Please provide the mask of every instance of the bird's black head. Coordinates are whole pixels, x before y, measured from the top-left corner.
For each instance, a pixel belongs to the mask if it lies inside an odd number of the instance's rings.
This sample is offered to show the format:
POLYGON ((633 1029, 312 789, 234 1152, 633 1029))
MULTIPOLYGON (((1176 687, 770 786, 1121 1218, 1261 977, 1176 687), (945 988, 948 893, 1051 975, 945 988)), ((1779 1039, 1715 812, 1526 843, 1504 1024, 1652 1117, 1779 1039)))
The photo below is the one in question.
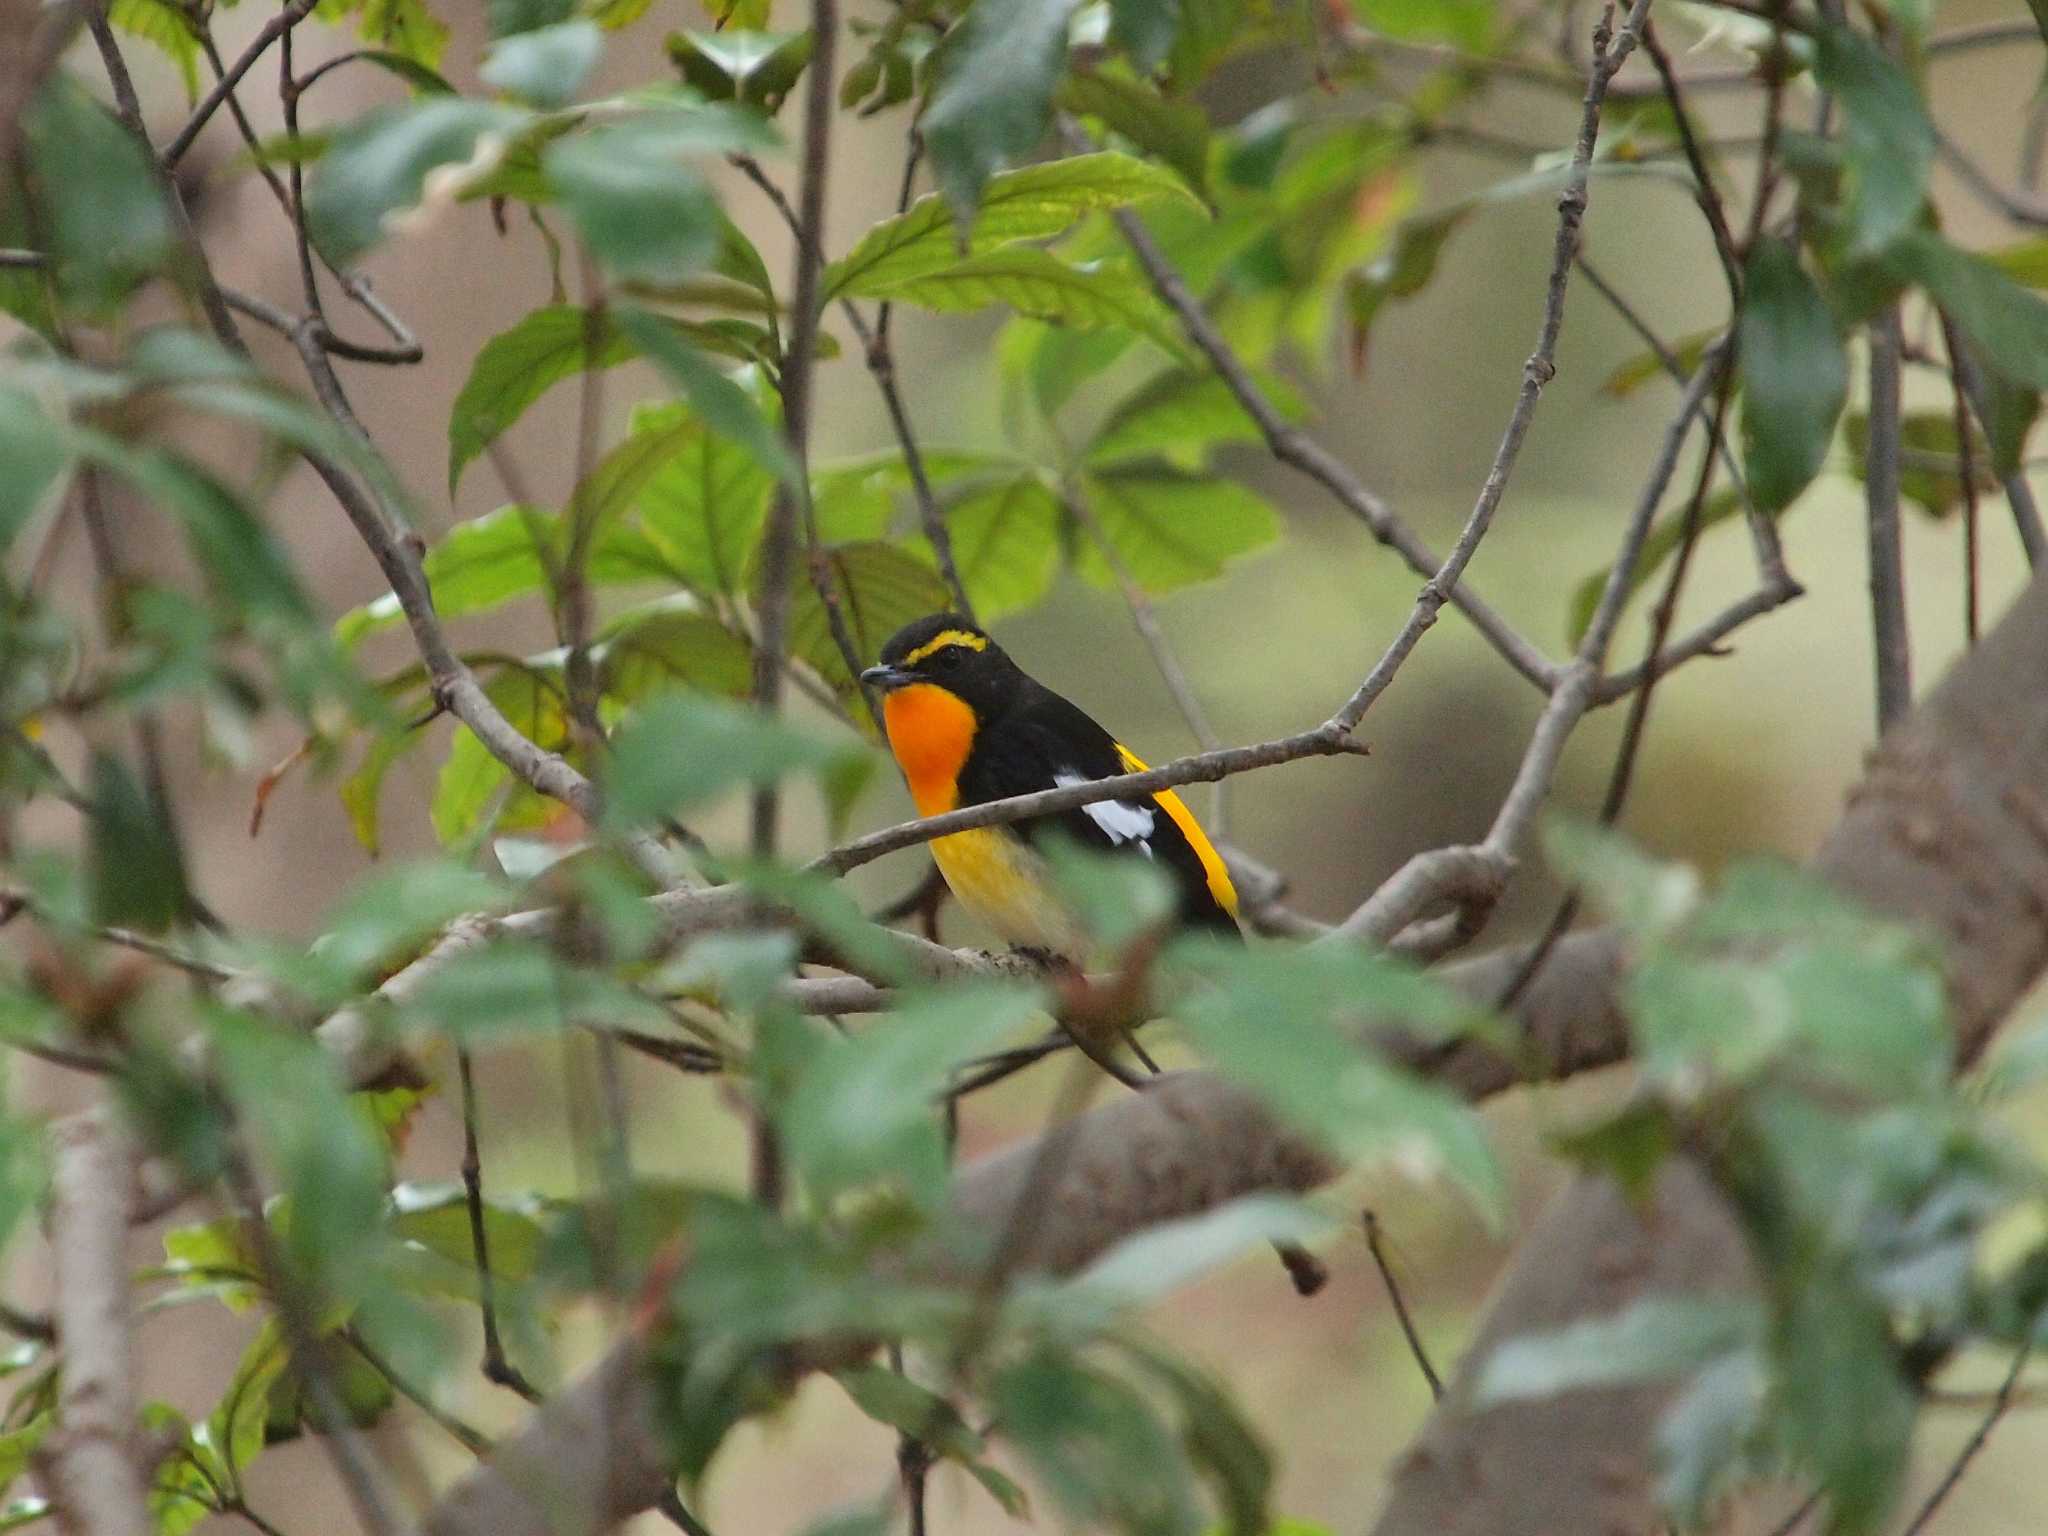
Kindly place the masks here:
POLYGON ((939 613, 915 621, 899 630, 882 647, 879 664, 863 671, 861 681, 885 693, 916 684, 937 685, 972 706, 978 718, 986 722, 1013 701, 1023 674, 986 632, 957 614, 939 613))

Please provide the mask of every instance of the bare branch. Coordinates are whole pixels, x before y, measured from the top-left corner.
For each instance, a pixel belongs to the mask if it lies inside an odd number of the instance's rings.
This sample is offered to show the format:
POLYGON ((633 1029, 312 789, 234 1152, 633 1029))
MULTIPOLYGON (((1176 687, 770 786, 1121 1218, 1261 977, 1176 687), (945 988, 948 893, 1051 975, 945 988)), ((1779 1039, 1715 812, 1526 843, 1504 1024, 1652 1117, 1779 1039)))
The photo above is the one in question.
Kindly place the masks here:
MULTIPOLYGON (((2048 533, 2044 533, 2042 517, 2023 470, 2017 468, 2001 482, 2014 518, 2020 540, 2030 567, 2038 570, 2048 558, 2048 533)), ((1965 346, 1952 350, 1951 359, 1955 376, 1979 421, 1987 420, 1988 398, 1983 377, 1970 350, 1965 346)), ((1944 324, 1950 323, 1944 314, 1944 324)))
POLYGON ((56 1270, 55 1323, 64 1358, 58 1393, 58 1426, 46 1451, 60 1523, 74 1536, 150 1536, 155 1527, 147 1509, 134 1395, 133 1336, 126 1243, 135 1189, 135 1151, 124 1127, 109 1109, 78 1114, 55 1124, 50 1230, 56 1270))
POLYGON ((162 153, 161 160, 166 169, 174 169, 216 111, 235 91, 244 76, 279 37, 297 25, 312 11, 318 0, 288 0, 287 4, 261 28, 248 46, 195 108, 185 124, 162 153))

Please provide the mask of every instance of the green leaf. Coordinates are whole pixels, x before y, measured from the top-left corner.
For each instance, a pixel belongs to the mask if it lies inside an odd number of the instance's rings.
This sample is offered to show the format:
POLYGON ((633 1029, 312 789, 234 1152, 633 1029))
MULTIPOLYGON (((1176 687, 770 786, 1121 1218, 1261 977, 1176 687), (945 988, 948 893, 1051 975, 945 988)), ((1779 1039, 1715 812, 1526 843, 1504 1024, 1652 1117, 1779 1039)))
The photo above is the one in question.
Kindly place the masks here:
POLYGON ((1677 1147, 1679 1130, 1666 1106, 1656 1102, 1636 1102, 1586 1127, 1554 1135, 1550 1142, 1557 1152, 1580 1166, 1613 1177, 1631 1200, 1640 1204, 1647 1201, 1666 1160, 1677 1147))
MULTIPOLYGON (((1687 523, 1687 510, 1682 506, 1668 512, 1653 523, 1626 583, 1626 598, 1631 599, 1641 591, 1683 545, 1687 523)), ((1574 648, 1582 641, 1606 587, 1610 569, 1601 566, 1584 577, 1574 589, 1567 622, 1567 641, 1574 648)), ((1744 511, 1738 492, 1726 490, 1710 495, 1700 509, 1696 525, 1701 536, 1714 527, 1731 522, 1744 511)))
POLYGON ((1178 31, 1180 8, 1179 0, 1110 0, 1110 34, 1112 41, 1128 53, 1134 66, 1141 72, 1149 73, 1163 61, 1171 49, 1178 31))
POLYGON ((253 1462, 264 1446, 273 1392, 289 1364, 290 1355, 281 1326, 275 1318, 266 1321, 248 1345, 224 1394, 206 1423, 205 1446, 219 1462, 218 1470, 229 1488, 239 1486, 241 1473, 253 1462))
POLYGON ((92 808, 88 832, 88 875, 94 919, 102 925, 131 927, 150 932, 170 927, 192 910, 183 856, 173 824, 162 815, 122 760, 112 753, 102 750, 93 752, 87 786, 92 808))
POLYGON ((1497 8, 1492 0, 1378 0, 1351 0, 1350 7, 1368 27, 1391 36, 1412 41, 1443 41, 1477 53, 1491 50, 1497 8))
POLYGON ((330 915, 313 950, 347 988, 376 980, 412 958, 456 918, 501 908, 507 893, 493 881, 448 860, 432 859, 388 871, 356 885, 330 915))
POLYGON ((1477 1016, 1430 978, 1384 956, 1350 948, 1247 949, 1194 936, 1181 938, 1174 953, 1209 985, 1190 991, 1175 1015, 1214 1067, 1260 1094, 1279 1114, 1347 1158, 1398 1157, 1405 1166, 1440 1169, 1470 1195, 1483 1216, 1497 1224, 1507 1209, 1504 1181, 1483 1129, 1470 1110, 1442 1088, 1393 1069, 1362 1043, 1361 1022, 1376 1017, 1399 1019, 1405 1027, 1446 1034, 1469 1029, 1477 1016))
POLYGON ((1991 262, 1960 250, 1930 231, 1914 230, 1905 234, 1882 255, 1881 264, 1896 277, 1921 284, 1977 348, 1992 369, 2036 390, 2048 389, 2048 301, 2021 287, 1991 262))
POLYGON ((1372 324, 1387 301, 1415 296, 1433 279, 1444 245, 1471 212, 1468 205, 1441 214, 1405 222, 1397 228, 1390 248, 1360 273, 1345 278, 1345 302, 1351 326, 1351 352, 1354 369, 1363 366, 1372 324))
POLYGON ((1875 41, 1845 26, 1825 25, 1818 31, 1815 73, 1821 84, 1836 95, 1844 115, 1842 143, 1849 179, 1849 217, 1854 251, 1867 254, 1882 250, 1912 226, 1921 212, 1935 145, 1935 133, 1911 78, 1875 41))
POLYGON ((508 330, 493 337, 479 351, 451 411, 449 426, 449 491, 452 496, 464 468, 556 382, 586 368, 607 368, 634 355, 635 345, 603 315, 594 316, 579 306, 555 305, 533 311, 508 330))
POLYGON ((214 587, 237 616, 256 614, 300 624, 312 622, 313 608, 288 554, 266 526, 232 489, 197 464, 168 454, 151 454, 124 465, 137 484, 180 518, 194 552, 214 587))
MULTIPOLYGON (((951 596, 933 568, 889 543, 870 541, 827 546, 818 551, 823 578, 839 598, 839 606, 857 661, 868 664, 891 634, 913 619, 945 609, 951 596)), ((804 661, 837 690, 850 695, 859 689, 833 637, 827 611, 812 582, 799 584, 792 595, 789 625, 789 653, 804 661)))
MULTIPOLYGON (((1278 540, 1280 517, 1269 503, 1236 482, 1161 470, 1135 469, 1085 475, 1081 486, 1104 538, 1136 582, 1147 592, 1157 594, 1221 575, 1227 560, 1278 540)), ((1115 573, 1093 541, 1084 537, 1076 546, 1075 567, 1084 578, 1100 586, 1114 586, 1115 573)))
POLYGON ((923 1442, 942 1457, 963 1462, 971 1461, 983 1454, 984 1442, 950 1403, 898 1372, 874 1364, 834 1372, 834 1378, 868 1417, 899 1431, 903 1436, 923 1442))
POLYGON ((1077 1528, 1120 1530, 1136 1536, 1187 1536, 1199 1529, 1189 1467, 1181 1446, 1144 1396, 1125 1383, 1045 1348, 999 1370, 986 1393, 1004 1435, 1077 1528))
POLYGON ((1477 1387, 1476 1400, 1483 1406, 1550 1396, 1567 1391, 1642 1383, 1684 1373, 1758 1340, 1764 1318, 1753 1300, 1735 1297, 1649 1295, 1608 1316, 1585 1319, 1547 1333, 1525 1335, 1504 1341, 1488 1360, 1477 1387))
MULTIPOLYGON (((474 1267, 476 1260, 465 1188, 460 1183, 403 1183, 392 1189, 392 1231, 401 1241, 417 1244, 460 1266, 474 1267)), ((536 1276, 546 1234, 531 1207, 486 1201, 481 1209, 493 1276, 517 1285, 536 1276)))
MULTIPOLYGON (((1902 496, 1932 520, 1942 521, 1964 501, 1964 488, 1954 410, 1950 409, 1903 412, 1898 426, 1902 453, 1898 473, 1902 496)), ((1852 410, 1844 419, 1844 440, 1850 456, 1851 473, 1859 480, 1867 478, 1869 429, 1868 413, 1852 410)), ((1991 452, 1973 420, 1970 428, 1974 487, 1981 496, 1997 489, 1990 473, 1991 452)))
POLYGON ((774 476, 793 480, 797 468, 784 438, 750 393, 708 361, 681 331, 652 314, 627 305, 616 314, 621 329, 685 397, 709 428, 743 447, 753 460, 774 476))
POLYGON ((606 628, 595 655, 604 698, 617 703, 633 705, 662 690, 681 687, 737 699, 748 695, 752 681, 752 652, 748 643, 709 615, 669 600, 621 617, 606 628))
POLYGON ((740 705, 693 695, 669 694, 658 698, 620 726, 607 765, 605 818, 612 827, 640 826, 667 815, 683 813, 736 786, 772 783, 797 771, 829 776, 852 757, 866 757, 865 749, 845 743, 831 745, 740 705))
MULTIPOLYGON (((1274 1522, 1269 1513, 1269 1501, 1274 1474, 1272 1455, 1216 1379, 1164 1350, 1138 1347, 1132 1353, 1168 1388, 1180 1414, 1181 1442, 1195 1470, 1213 1485, 1223 1513, 1223 1529, 1233 1536, 1288 1536, 1289 1522, 1274 1522)), ((1292 1536, 1303 1536, 1298 1527, 1292 1536)))
MULTIPOLYGON (((1207 190, 1210 133, 1207 115, 1193 102, 1169 99, 1147 82, 1099 69, 1071 75, 1060 88, 1059 101, 1067 110, 1090 117, 1146 153, 1158 157, 1199 194, 1207 190)), ((1158 10, 1178 10, 1178 0, 1126 0, 1130 4, 1158 10)))
POLYGON ((188 101, 197 101, 200 47, 191 20, 168 0, 113 0, 107 7, 107 19, 116 29, 149 42, 164 54, 179 70, 188 101))
POLYGON ((576 0, 484 0, 490 38, 497 40, 557 25, 569 20, 576 10, 576 0))
POLYGON ((558 107, 572 101, 603 50, 603 33, 596 21, 574 18, 500 39, 492 45, 478 73, 485 83, 542 108, 558 107))
POLYGON ((1738 322, 1738 368, 1743 397, 1741 431, 1745 474, 1755 503, 1766 513, 1776 513, 1792 502, 1819 471, 1848 392, 1847 360, 1829 308, 1788 243, 1774 238, 1760 239, 1747 260, 1743 304, 1738 322))
POLYGON ((173 250, 174 234, 151 159, 145 149, 67 74, 54 72, 43 84, 22 119, 23 135, 37 190, 42 245, 51 255, 58 290, 95 309, 117 303, 135 283, 164 265, 173 250))
MULTIPOLYGON (((1263 432, 1222 379, 1210 372, 1174 370, 1158 376, 1123 400, 1104 422, 1082 456, 1091 465, 1106 465, 1155 454, 1165 455, 1180 468, 1200 468, 1213 447, 1262 442, 1263 432)), ((1286 421, 1299 422, 1307 413, 1299 395, 1277 376, 1259 378, 1260 388, 1286 421)))
POLYGON ((48 500, 71 464, 72 454, 66 424, 50 419, 35 396, 25 389, 0 385, 0 462, 8 466, 0 478, 0 553, 5 553, 14 539, 48 500))
POLYGON ((1044 851, 1060 900, 1085 936, 1105 955, 1116 955, 1142 934, 1170 928, 1178 907, 1178 893, 1172 878, 1149 859, 1132 859, 1085 848, 1057 834, 1047 839, 1044 851))
POLYGON ((703 429, 699 421, 679 408, 658 407, 636 411, 631 432, 602 457, 572 495, 571 511, 601 530, 611 528, 636 501, 655 476, 687 451, 703 429))
MULTIPOLYGON (((478 828, 498 791, 512 782, 509 771, 465 724, 456 728, 430 804, 430 818, 443 847, 459 846, 478 828)), ((521 733, 545 751, 563 752, 571 745, 564 690, 560 673, 522 665, 505 667, 486 686, 486 693, 521 733)), ((499 832, 545 825, 562 812, 561 806, 527 791, 516 812, 510 808, 494 824, 499 832)))
POLYGON ((1718 1498, 1732 1487, 1743 1470, 1744 1449, 1757 1437, 1765 1401, 1765 1379, 1756 1350, 1736 1350, 1706 1365, 1695 1376, 1658 1426, 1655 1450, 1661 1502, 1685 1528, 1703 1527, 1718 1498))
POLYGON ((1269 1243, 1302 1244, 1326 1235, 1331 1223, 1302 1202, 1274 1195, 1254 1195, 1235 1200, 1202 1214, 1155 1226, 1118 1243, 1073 1280, 1074 1287, 1105 1294, 1116 1307, 1140 1306, 1187 1284, 1208 1271, 1269 1243))
POLYGON ((393 216, 423 201, 430 173, 473 160, 486 140, 511 136, 528 118, 509 106, 438 95, 371 112, 346 127, 313 169, 306 187, 306 218, 309 235, 330 260, 346 264, 380 240, 390 227, 393 216))
MULTIPOLYGON (((1669 377, 1663 358, 1656 351, 1643 351, 1617 366, 1600 385, 1601 393, 1616 399, 1626 398, 1652 379, 1669 377)), ((1689 374, 1698 367, 1709 345, 1722 334, 1722 327, 1709 327, 1672 340, 1666 349, 1683 371, 1689 374)))
POLYGON ((993 175, 1030 155, 1044 137, 1050 122, 1052 97, 1066 66, 1068 21, 1076 0, 975 0, 943 48, 937 81, 921 121, 924 138, 940 186, 956 217, 965 223, 979 203, 985 185, 993 175))
POLYGON ((549 184, 574 218, 594 255, 622 279, 656 282, 675 281, 710 263, 723 240, 717 199, 700 175, 680 162, 682 145, 695 148, 694 125, 685 126, 680 145, 675 125, 663 118, 613 124, 558 140, 543 150, 542 163, 549 184))
POLYGON ((1064 507, 1039 475, 1028 471, 965 494, 944 511, 956 566, 976 612, 986 621, 1036 604, 1049 592, 1059 568, 1064 507))
POLYGON ((1547 861, 1560 877, 1583 889, 1601 911, 1640 939, 1656 939, 1671 932, 1698 911, 1703 891, 1697 873, 1685 863, 1653 859, 1621 834, 1589 822, 1555 815, 1543 827, 1543 845, 1547 861))
POLYGON ((713 101, 736 101, 773 114, 777 112, 809 64, 814 40, 808 31, 782 33, 736 28, 710 33, 690 31, 671 33, 666 42, 667 52, 686 83, 713 101))
POLYGON ((449 35, 448 29, 428 10, 424 0, 365 0, 360 13, 359 32, 365 41, 393 51, 429 69, 438 69, 449 35))
POLYGON ((680 579, 698 591, 730 597, 744 591, 748 561, 766 519, 774 482, 756 457, 734 441, 699 424, 687 441, 645 481, 634 504, 648 537, 657 545, 680 579))
POLYGON ((983 255, 1023 241, 1042 241, 1061 234, 1089 212, 1166 199, 1198 207, 1183 181, 1171 172, 1118 152, 1102 151, 1005 172, 990 179, 964 240, 950 219, 946 203, 935 193, 919 198, 908 210, 871 228, 848 255, 825 269, 822 288, 828 297, 887 297, 904 281, 955 267, 964 256, 983 255))

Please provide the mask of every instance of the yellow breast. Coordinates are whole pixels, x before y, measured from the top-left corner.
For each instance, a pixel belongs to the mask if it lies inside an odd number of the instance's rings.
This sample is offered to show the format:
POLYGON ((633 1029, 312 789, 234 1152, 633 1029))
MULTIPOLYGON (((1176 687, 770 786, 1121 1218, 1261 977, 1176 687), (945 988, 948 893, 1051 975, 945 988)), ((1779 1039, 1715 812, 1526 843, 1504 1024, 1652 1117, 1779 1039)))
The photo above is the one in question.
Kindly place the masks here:
POLYGON ((1054 898, 1050 872, 1043 859, 1009 827, 989 827, 938 838, 930 844, 933 857, 955 897, 967 911, 1012 944, 1048 950, 1080 961, 1086 946, 1067 909, 1054 898))

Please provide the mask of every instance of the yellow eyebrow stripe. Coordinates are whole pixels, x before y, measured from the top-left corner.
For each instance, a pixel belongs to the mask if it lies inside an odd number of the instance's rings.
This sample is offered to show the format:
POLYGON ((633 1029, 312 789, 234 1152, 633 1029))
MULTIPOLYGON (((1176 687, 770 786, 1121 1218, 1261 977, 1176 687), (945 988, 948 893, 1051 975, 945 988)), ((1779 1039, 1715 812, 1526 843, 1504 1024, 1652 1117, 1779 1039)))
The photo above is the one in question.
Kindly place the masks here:
MULTIPOLYGON (((1238 897, 1223 861, 1193 815, 1173 789, 1155 791, 1152 797, 1177 826, 1193 849, 1205 872, 1207 886, 1219 905, 1234 918, 1238 911, 1238 897)), ((1116 751, 1126 770, 1132 772, 1147 772, 1147 765, 1121 743, 1116 743, 1116 751)))
POLYGON ((980 652, 987 649, 989 642, 987 637, 961 630, 945 630, 904 656, 899 665, 906 668, 912 667, 943 649, 958 647, 980 652))

